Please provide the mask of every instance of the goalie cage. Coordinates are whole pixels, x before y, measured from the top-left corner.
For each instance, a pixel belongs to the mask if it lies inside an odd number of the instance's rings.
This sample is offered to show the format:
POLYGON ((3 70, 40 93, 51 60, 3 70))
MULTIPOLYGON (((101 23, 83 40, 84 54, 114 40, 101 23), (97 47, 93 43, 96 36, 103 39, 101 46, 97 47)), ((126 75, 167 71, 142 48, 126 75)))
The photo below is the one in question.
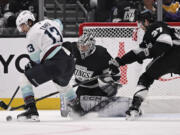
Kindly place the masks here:
MULTIPOLYGON (((137 23, 82 23, 79 27, 79 36, 85 32, 90 32, 94 36, 96 40, 96 44, 104 46, 113 57, 117 56, 122 57, 126 53, 132 49, 137 48, 139 43, 141 42, 144 34, 143 30, 140 29, 137 23)), ((178 106, 180 103, 180 75, 175 75, 167 74, 159 79, 159 80, 154 82, 152 86, 150 87, 148 95, 146 100, 142 106, 143 111, 149 113, 180 113, 180 107, 178 106)), ((120 67, 121 73, 121 77, 120 82, 123 86, 118 93, 119 96, 132 97, 135 92, 136 86, 138 79, 139 75, 144 71, 147 64, 150 60, 145 60, 142 66, 136 62, 132 64, 120 67)), ((169 23, 170 26, 175 28, 180 34, 180 23, 169 23)))

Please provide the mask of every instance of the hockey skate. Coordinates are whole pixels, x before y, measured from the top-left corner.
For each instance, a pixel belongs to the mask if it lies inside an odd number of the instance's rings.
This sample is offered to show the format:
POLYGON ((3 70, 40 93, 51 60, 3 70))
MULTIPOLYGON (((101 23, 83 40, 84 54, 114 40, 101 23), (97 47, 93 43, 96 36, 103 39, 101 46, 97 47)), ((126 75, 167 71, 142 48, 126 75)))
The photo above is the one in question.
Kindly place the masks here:
POLYGON ((138 108, 134 106, 131 106, 126 112, 126 120, 137 120, 141 115, 142 117, 142 111, 138 108))
POLYGON ((37 109, 35 103, 31 103, 27 105, 27 107, 26 111, 18 115, 17 118, 18 121, 32 121, 39 122, 40 120, 39 119, 39 115, 37 111, 37 109))
POLYGON ((132 104, 128 110, 126 112, 126 119, 129 120, 135 120, 139 118, 142 114, 142 111, 140 110, 140 106, 143 100, 141 97, 135 96, 132 102, 132 104))

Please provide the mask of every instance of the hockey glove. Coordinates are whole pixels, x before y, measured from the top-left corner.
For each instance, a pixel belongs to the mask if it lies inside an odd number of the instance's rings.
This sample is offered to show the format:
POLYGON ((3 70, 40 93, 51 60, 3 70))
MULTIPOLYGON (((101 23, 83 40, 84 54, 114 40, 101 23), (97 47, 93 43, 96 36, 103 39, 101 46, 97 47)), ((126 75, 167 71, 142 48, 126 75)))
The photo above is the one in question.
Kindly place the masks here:
POLYGON ((114 79, 113 81, 112 77, 108 77, 104 78, 98 78, 99 87, 103 90, 102 91, 106 93, 108 97, 109 97, 113 96, 117 94, 117 91, 118 87, 119 87, 117 83, 114 83, 114 79))
POLYGON ((120 61, 119 63, 120 59, 121 58, 116 57, 115 59, 111 59, 109 62, 109 68, 111 72, 111 74, 117 74, 121 71, 119 71, 119 68, 121 65, 120 61))
POLYGON ((38 64, 32 61, 31 61, 29 62, 25 65, 25 71, 24 69, 25 72, 30 69, 36 65, 38 64))

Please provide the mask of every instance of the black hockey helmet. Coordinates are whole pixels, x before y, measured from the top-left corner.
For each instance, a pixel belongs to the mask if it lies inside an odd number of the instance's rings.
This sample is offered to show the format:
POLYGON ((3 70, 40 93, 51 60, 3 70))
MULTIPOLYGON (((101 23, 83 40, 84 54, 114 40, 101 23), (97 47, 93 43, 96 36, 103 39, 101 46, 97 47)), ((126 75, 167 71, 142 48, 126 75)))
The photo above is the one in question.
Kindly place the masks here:
POLYGON ((138 21, 143 22, 145 22, 146 18, 149 22, 150 23, 151 23, 155 22, 156 18, 156 15, 150 10, 146 10, 148 9, 141 11, 138 16, 138 21))

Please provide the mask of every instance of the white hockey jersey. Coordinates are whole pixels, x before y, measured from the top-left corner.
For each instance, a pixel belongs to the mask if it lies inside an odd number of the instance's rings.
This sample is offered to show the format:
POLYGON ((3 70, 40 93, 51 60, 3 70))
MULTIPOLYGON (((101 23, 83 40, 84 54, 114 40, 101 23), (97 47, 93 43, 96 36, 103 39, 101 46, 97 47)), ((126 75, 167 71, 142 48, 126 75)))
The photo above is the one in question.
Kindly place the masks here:
POLYGON ((49 58, 53 57, 56 53, 57 52, 58 52, 61 47, 62 46, 60 46, 57 45, 61 45, 63 41, 63 38, 60 27, 61 27, 59 23, 57 21, 53 20, 46 19, 46 20, 41 21, 33 25, 31 29, 28 32, 26 37, 27 41, 27 49, 29 53, 31 60, 32 60, 37 63, 41 63, 40 62, 49 49, 50 49, 55 46, 57 46, 58 46, 53 52, 50 53, 48 57, 49 58))

